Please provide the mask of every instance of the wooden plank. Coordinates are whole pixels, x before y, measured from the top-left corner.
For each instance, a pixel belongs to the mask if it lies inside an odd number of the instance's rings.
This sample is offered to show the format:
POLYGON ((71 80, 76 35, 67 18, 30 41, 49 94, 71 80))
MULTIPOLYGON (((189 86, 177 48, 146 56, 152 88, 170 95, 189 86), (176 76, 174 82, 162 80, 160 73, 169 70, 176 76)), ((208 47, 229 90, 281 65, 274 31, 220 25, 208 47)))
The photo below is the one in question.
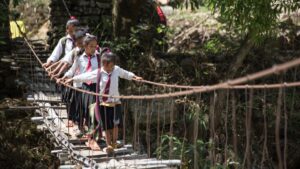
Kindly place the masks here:
POLYGON ((27 101, 36 102, 41 102, 54 103, 61 103, 62 102, 60 98, 60 100, 35 100, 32 98, 27 98, 27 101))
POLYGON ((143 169, 150 168, 171 168, 168 166, 178 166, 181 164, 179 163, 178 163, 173 160, 163 160, 163 163, 161 160, 151 159, 142 159, 126 160, 122 160, 118 161, 114 159, 111 160, 107 162, 99 163, 97 163, 101 166, 105 166, 108 168, 114 168, 112 167, 119 168, 123 167, 128 168, 145 168, 143 169))
POLYGON ((177 166, 181 165, 181 161, 179 160, 165 160, 149 159, 143 159, 141 160, 127 160, 124 162, 128 164, 143 165, 164 165, 173 166, 177 166))
MULTIPOLYGON (((76 151, 79 153, 84 156, 89 157, 94 157, 92 158, 101 157, 105 157, 109 155, 106 152, 102 151, 85 150, 84 150, 80 151, 76 151)), ((119 155, 130 154, 134 152, 133 149, 123 148, 119 148, 121 149, 115 149, 114 151, 114 155, 119 155)))
MULTIPOLYGON (((180 160, 159 160, 151 158, 147 159, 147 154, 135 154, 132 145, 126 145, 119 149, 115 149, 114 157, 108 157, 107 153, 102 151, 93 151, 88 147, 84 144, 86 140, 81 140, 76 138, 74 130, 79 126, 75 125, 71 128, 66 127, 67 119, 62 117, 67 117, 67 113, 65 109, 61 109, 60 111, 54 109, 55 106, 52 105, 48 102, 37 102, 40 107, 41 105, 40 114, 46 114, 53 119, 56 119, 50 123, 49 122, 45 123, 50 130, 57 141, 61 145, 61 149, 53 150, 53 153, 65 154, 65 149, 69 147, 72 151, 67 150, 67 153, 78 160, 86 164, 86 165, 90 165, 90 160, 94 161, 100 168, 105 168, 110 165, 115 167, 136 168, 172 168, 168 166, 180 166, 180 160), (43 110, 48 113, 42 113, 43 110)), ((44 98, 39 100, 43 101, 44 99, 51 100, 55 98, 59 99, 60 95, 53 95, 51 96, 43 92, 39 92, 33 95, 34 98, 44 98)))
POLYGON ((99 162, 103 162, 108 161, 112 159, 121 160, 137 159, 146 159, 148 157, 147 154, 128 154, 124 155, 120 155, 113 157, 107 157, 93 158, 95 161, 99 163, 99 162))
POLYGON ((67 108, 64 106, 52 106, 48 107, 42 106, 9 106, 9 109, 14 110, 21 110, 19 109, 26 110, 33 110, 42 108, 46 108, 59 109, 63 110, 67 108))

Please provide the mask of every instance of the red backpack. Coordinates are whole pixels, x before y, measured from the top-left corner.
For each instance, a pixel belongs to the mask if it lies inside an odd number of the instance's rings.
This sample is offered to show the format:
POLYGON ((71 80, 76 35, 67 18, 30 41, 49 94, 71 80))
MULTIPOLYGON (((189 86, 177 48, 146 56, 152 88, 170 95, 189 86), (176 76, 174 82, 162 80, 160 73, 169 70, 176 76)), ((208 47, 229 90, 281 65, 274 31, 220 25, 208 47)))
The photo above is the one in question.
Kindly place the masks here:
POLYGON ((157 5, 156 10, 157 13, 159 17, 160 21, 161 24, 166 25, 167 23, 166 17, 165 16, 161 8, 159 8, 161 7, 157 5))

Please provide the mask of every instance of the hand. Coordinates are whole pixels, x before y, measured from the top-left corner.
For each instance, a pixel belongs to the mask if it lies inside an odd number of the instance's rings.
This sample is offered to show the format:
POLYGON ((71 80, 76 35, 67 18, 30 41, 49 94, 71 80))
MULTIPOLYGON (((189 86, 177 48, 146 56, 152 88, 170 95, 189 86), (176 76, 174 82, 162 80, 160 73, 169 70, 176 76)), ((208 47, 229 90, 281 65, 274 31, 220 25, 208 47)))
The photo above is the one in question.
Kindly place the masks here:
POLYGON ((43 62, 42 67, 47 68, 49 66, 48 63, 44 63, 43 62))
POLYGON ((48 61, 45 63, 41 65, 45 68, 49 67, 52 63, 52 61, 48 61))
POLYGON ((56 81, 57 83, 61 83, 65 81, 67 78, 65 75, 64 77, 60 78, 59 77, 56 81))
POLYGON ((63 82, 63 78, 58 78, 56 81, 56 83, 61 84, 59 83, 63 82))
POLYGON ((54 74, 54 76, 53 74, 51 78, 56 78, 56 80, 59 76, 59 74, 54 74))
POLYGON ((134 79, 138 81, 144 80, 143 79, 143 78, 138 76, 134 76, 134 79))
POLYGON ((68 78, 65 82, 66 84, 70 84, 73 80, 71 77, 69 80, 68 78))
POLYGON ((50 80, 56 79, 56 76, 52 74, 50 76, 50 80))
POLYGON ((49 68, 49 65, 46 69, 47 72, 51 72, 51 65, 49 68))
POLYGON ((49 75, 51 77, 53 74, 50 70, 48 73, 48 77, 49 75))

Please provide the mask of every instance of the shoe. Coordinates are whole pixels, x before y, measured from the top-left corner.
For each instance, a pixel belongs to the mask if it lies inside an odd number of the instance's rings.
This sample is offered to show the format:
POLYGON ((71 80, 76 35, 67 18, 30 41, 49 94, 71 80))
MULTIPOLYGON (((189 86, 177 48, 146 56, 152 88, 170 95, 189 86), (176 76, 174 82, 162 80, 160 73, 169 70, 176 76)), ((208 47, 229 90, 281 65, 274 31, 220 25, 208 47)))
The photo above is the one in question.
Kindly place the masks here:
POLYGON ((108 145, 106 148, 106 153, 110 155, 111 154, 114 152, 114 148, 112 146, 108 145))
POLYGON ((113 143, 112 146, 115 150, 116 149, 123 147, 123 145, 118 143, 113 143))

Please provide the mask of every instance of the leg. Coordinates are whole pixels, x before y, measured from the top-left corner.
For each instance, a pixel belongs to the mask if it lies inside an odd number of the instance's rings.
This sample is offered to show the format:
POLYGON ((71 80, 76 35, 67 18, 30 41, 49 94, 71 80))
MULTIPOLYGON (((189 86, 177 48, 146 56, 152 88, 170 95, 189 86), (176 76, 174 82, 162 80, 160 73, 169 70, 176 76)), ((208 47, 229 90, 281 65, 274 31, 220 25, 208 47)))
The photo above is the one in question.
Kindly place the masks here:
POLYGON ((110 129, 105 131, 106 139, 106 145, 107 143, 106 151, 108 155, 112 154, 114 151, 114 147, 112 146, 111 139, 112 130, 110 129))
POLYGON ((108 146, 112 144, 111 140, 111 136, 112 130, 106 130, 105 132, 106 138, 106 142, 107 146, 108 146))
POLYGON ((117 144, 118 136, 119 126, 121 126, 121 107, 120 105, 116 105, 113 109, 114 113, 113 111, 113 147, 115 148, 119 148, 122 146, 117 144))
POLYGON ((118 137, 118 126, 115 126, 113 129, 113 139, 112 140, 113 144, 116 144, 118 137))
POLYGON ((75 101, 76 99, 75 94, 75 90, 70 89, 69 92, 68 100, 69 102, 67 104, 68 108, 67 106, 68 112, 68 122, 67 127, 73 127, 73 121, 75 121, 76 108, 75 101))

